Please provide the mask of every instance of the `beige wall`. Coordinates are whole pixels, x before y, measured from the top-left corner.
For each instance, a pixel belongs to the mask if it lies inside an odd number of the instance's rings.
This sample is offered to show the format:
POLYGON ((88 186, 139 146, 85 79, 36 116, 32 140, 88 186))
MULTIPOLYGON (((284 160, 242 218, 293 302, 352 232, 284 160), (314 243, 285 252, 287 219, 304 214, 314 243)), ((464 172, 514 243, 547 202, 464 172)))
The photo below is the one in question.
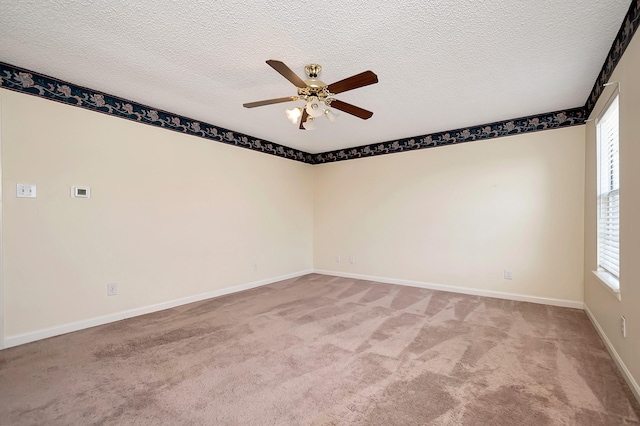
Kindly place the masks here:
MULTIPOLYGON (((640 135, 637 128, 640 114, 640 39, 636 34, 609 81, 620 81, 620 222, 621 231, 620 242, 621 255, 620 286, 621 300, 616 299, 591 272, 596 269, 597 258, 596 211, 596 154, 595 125, 593 121, 589 122, 587 128, 586 180, 585 195, 585 303, 593 314, 636 382, 640 382, 640 182, 640 135), (627 319, 627 337, 623 338, 620 329, 620 318, 623 314, 627 319)), ((606 88, 597 105, 591 118, 595 118, 615 89, 616 84, 606 88)))
POLYGON ((459 145, 316 166, 314 178, 314 268, 342 274, 352 274, 462 287, 489 292, 497 292, 578 302, 583 302, 583 242, 584 126, 579 126, 459 145), (503 269, 513 270, 513 280, 503 279, 503 269), (351 255, 356 256, 355 264, 348 262, 351 255), (338 253, 342 258, 339 264, 334 260, 338 253))
POLYGON ((311 269, 424 282, 568 301, 582 302, 583 243, 584 127, 578 127, 312 167, 308 165, 220 144, 0 89, 2 107, 3 231, 5 338, 13 336, 311 269), (17 199, 14 190, 17 182, 37 184, 37 199, 17 199), (69 195, 71 185, 91 186, 91 200, 73 199, 69 195), (119 295, 106 297, 106 283, 118 282, 119 295), (514 280, 503 280, 503 269, 513 269, 514 280), (342 255, 342 263, 335 263, 335 254, 342 255), (348 263, 350 254, 356 257, 356 264, 348 263))
POLYGON ((120 119, 0 89, 2 108, 3 238, 5 337, 186 297, 233 286, 312 269, 312 166, 120 119), (37 184, 37 199, 16 199, 17 182, 37 184), (91 198, 87 200, 70 198, 71 185, 91 186, 91 198), (106 297, 106 284, 117 282, 119 295, 106 297))

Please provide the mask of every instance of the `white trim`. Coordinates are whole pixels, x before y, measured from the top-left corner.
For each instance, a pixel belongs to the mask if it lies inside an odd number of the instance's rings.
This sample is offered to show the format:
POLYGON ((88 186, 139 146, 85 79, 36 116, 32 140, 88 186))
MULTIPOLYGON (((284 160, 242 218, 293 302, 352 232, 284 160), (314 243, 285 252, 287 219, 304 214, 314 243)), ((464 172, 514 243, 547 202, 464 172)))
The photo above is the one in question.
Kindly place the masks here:
POLYGON ((640 403, 640 387, 628 369, 604 331, 587 305, 585 303, 584 308, 585 312, 597 331, 615 362, 622 375, 636 398, 640 403))
POLYGON ((407 286, 472 295, 527 302, 556 306, 580 309, 584 307, 583 302, 563 299, 558 299, 510 293, 470 288, 431 283, 373 276, 314 269, 314 273, 343 277, 348 278, 360 279, 385 283, 407 286))
POLYGON ((591 271, 596 277, 601 284, 613 295, 621 302, 621 295, 619 287, 619 280, 607 272, 605 271, 591 271))
POLYGON ((47 328, 32 332, 11 336, 7 336, 4 340, 4 348, 12 347, 31 342, 72 332, 121 320, 167 309, 187 304, 217 297, 254 288, 280 281, 305 275, 312 273, 312 270, 305 270, 276 277, 252 282, 212 291, 165 302, 139 308, 132 309, 89 319, 47 328))

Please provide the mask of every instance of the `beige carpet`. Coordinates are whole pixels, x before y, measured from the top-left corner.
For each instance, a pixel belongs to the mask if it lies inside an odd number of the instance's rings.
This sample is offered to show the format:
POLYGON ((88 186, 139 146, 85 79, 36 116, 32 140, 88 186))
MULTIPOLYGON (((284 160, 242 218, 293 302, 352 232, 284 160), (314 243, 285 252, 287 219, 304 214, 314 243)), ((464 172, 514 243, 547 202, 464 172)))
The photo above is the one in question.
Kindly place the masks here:
POLYGON ((0 423, 4 425, 352 425, 611 425, 639 423, 639 407, 583 311, 317 275, 309 275, 260 288, 0 351, 0 423))

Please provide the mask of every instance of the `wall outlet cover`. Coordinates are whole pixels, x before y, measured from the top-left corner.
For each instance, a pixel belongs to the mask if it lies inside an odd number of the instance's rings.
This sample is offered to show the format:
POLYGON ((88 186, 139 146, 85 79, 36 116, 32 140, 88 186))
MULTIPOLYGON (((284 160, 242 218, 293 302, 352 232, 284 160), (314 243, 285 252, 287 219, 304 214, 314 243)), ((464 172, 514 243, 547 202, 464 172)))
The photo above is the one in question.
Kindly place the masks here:
POLYGON ((107 295, 109 296, 113 296, 117 295, 117 283, 110 283, 108 284, 107 285, 107 295))

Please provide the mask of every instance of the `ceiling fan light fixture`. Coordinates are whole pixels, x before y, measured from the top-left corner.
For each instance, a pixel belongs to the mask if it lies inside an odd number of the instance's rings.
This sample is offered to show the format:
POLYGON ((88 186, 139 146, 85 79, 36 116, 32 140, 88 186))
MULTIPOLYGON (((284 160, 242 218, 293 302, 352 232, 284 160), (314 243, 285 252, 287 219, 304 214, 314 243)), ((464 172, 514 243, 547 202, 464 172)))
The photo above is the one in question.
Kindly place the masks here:
POLYGON ((310 64, 304 67, 309 80, 303 80, 285 64, 278 60, 267 60, 266 63, 290 82, 297 88, 297 95, 246 103, 242 106, 246 108, 252 108, 292 101, 305 101, 305 104, 299 107, 286 110, 286 116, 294 125, 298 124, 301 130, 307 129, 311 130, 315 128, 314 120, 324 114, 330 122, 334 122, 338 115, 335 110, 341 111, 364 120, 371 118, 372 112, 348 103, 332 98, 333 95, 377 83, 378 79, 376 74, 369 70, 346 78, 328 85, 317 78, 323 68, 317 64, 310 64))
POLYGON ((314 121, 313 117, 309 116, 305 122, 303 123, 302 124, 305 130, 315 130, 316 127, 314 121))
POLYGON ((324 112, 322 106, 320 102, 321 102, 317 97, 313 96, 309 98, 309 99, 306 106, 306 110, 310 117, 316 118, 322 116, 324 112))
POLYGON ((286 110, 286 115, 287 117, 294 125, 298 123, 298 121, 302 115, 302 109, 298 107, 297 108, 287 109, 286 110))
POLYGON ((324 109, 324 114, 330 122, 334 123, 339 114, 332 111, 328 109, 324 109))

